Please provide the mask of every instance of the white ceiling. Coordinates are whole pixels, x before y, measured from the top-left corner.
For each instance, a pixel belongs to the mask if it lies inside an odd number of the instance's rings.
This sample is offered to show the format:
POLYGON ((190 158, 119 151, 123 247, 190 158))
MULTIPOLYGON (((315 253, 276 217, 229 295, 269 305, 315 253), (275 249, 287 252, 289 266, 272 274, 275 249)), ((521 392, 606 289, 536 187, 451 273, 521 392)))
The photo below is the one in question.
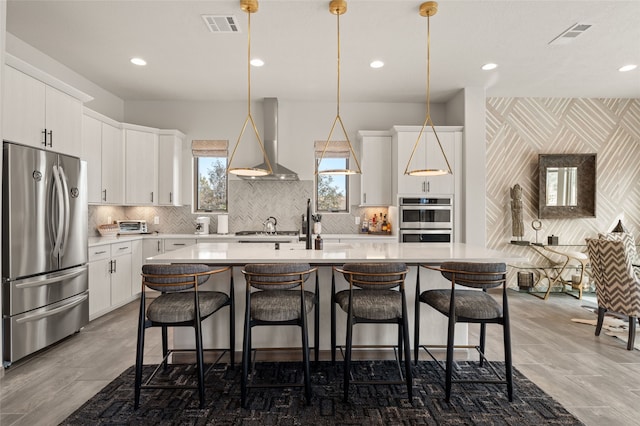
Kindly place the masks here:
MULTIPOLYGON (((239 0, 187 1, 150 0, 103 1, 91 0, 59 1, 8 0, 7 31, 124 100, 245 100, 247 95, 247 14, 240 10, 239 0), (200 15, 204 14, 235 15, 243 32, 234 34, 210 33, 200 15), (149 64, 138 68, 128 62, 133 56, 142 56, 149 64)), ((438 14, 431 18, 431 78, 433 102, 445 100, 464 87, 485 87, 487 96, 526 97, 595 97, 640 98, 640 68, 623 74, 616 69, 631 62, 640 65, 640 0, 626 1, 441 0, 438 14), (567 45, 549 45, 550 41, 577 22, 593 26, 567 45), (480 66, 489 61, 500 65, 492 72, 481 71, 480 66)), ((391 0, 348 0, 348 12, 341 17, 342 75, 342 100, 354 102, 419 102, 425 99, 426 48, 426 19, 417 14, 421 1, 391 0), (384 60, 386 67, 375 70, 368 66, 373 59, 384 60)), ((328 0, 261 0, 259 12, 252 15, 252 54, 266 61, 264 68, 252 68, 252 98, 276 97, 294 100, 336 101, 336 17, 328 12, 328 0)))

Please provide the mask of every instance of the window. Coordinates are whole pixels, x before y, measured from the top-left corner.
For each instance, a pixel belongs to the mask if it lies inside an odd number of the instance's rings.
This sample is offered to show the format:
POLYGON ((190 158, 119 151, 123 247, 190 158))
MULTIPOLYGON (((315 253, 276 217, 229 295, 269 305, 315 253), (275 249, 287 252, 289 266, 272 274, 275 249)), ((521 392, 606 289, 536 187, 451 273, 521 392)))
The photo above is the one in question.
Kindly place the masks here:
POLYGON ((194 212, 202 212, 227 211, 227 185, 228 141, 212 140, 194 140, 192 143, 192 152, 194 159, 194 200, 193 207, 194 212))
MULTIPOLYGON (((328 174, 316 174, 316 211, 321 212, 348 212, 348 194, 349 182, 348 175, 328 174)), ((315 146, 315 152, 316 170, 343 170, 348 168, 349 149, 346 142, 332 142, 325 151, 321 163, 320 160, 326 141, 316 141, 315 146)))

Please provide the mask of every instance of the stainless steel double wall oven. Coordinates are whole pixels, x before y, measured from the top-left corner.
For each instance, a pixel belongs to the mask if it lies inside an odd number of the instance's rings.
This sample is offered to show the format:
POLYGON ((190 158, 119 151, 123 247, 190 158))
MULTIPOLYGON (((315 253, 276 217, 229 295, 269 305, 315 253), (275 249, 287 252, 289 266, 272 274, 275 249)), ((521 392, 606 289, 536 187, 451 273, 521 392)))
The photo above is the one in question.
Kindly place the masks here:
POLYGON ((448 243, 453 241, 453 196, 441 196, 432 198, 418 197, 401 197, 399 202, 400 230, 400 241, 409 243, 414 242, 439 243, 448 243))

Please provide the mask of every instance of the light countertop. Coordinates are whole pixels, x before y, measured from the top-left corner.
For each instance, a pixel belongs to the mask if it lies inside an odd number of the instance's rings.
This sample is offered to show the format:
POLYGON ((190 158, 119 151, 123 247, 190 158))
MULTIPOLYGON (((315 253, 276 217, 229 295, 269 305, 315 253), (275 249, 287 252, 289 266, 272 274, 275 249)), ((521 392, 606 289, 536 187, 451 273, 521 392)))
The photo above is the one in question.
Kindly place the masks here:
MULTIPOLYGON (((228 234, 173 234, 151 233, 149 234, 130 234, 120 235, 113 237, 89 237, 88 242, 89 247, 106 244, 153 238, 170 239, 192 239, 200 241, 205 240, 213 242, 236 242, 240 240, 245 241, 283 241, 294 242, 298 241, 298 236, 278 235, 245 235, 239 236, 232 233, 228 234)), ((357 234, 321 234, 323 239, 328 241, 345 240, 358 240, 365 241, 369 240, 394 242, 398 239, 397 235, 357 234)))
POLYGON ((167 263, 185 263, 198 262, 211 264, 242 265, 249 263, 269 263, 306 262, 317 265, 323 264, 330 265, 352 262, 403 262, 411 264, 425 263, 439 264, 445 261, 465 261, 518 262, 526 259, 516 255, 471 245, 458 243, 401 243, 395 242, 383 243, 369 242, 339 243, 325 242, 323 250, 306 250, 304 242, 300 243, 282 243, 277 250, 275 244, 255 243, 201 243, 148 258, 150 262, 167 263))

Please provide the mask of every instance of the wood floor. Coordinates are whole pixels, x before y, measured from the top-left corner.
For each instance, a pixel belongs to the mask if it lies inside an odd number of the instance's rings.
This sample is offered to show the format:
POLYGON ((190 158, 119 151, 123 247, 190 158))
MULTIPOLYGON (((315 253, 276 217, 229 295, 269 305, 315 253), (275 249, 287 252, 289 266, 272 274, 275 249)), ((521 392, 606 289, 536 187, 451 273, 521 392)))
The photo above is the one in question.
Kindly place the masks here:
MULTIPOLYGON (((570 322, 571 318, 596 318, 581 306, 587 303, 564 295, 553 295, 547 302, 523 293, 510 292, 514 364, 521 372, 561 403, 571 412, 587 425, 639 425, 640 417, 640 350, 626 351, 626 345, 616 338, 603 335, 594 337, 594 327, 570 322)), ((138 304, 134 302, 92 322, 78 334, 0 373, 0 425, 54 425, 61 421, 134 362, 138 304)), ((488 353, 490 359, 502 360, 501 328, 489 326, 488 353)), ((159 330, 151 329, 148 333, 146 354, 159 353, 159 330)), ((151 356, 145 356, 145 362, 158 362, 151 356)))

